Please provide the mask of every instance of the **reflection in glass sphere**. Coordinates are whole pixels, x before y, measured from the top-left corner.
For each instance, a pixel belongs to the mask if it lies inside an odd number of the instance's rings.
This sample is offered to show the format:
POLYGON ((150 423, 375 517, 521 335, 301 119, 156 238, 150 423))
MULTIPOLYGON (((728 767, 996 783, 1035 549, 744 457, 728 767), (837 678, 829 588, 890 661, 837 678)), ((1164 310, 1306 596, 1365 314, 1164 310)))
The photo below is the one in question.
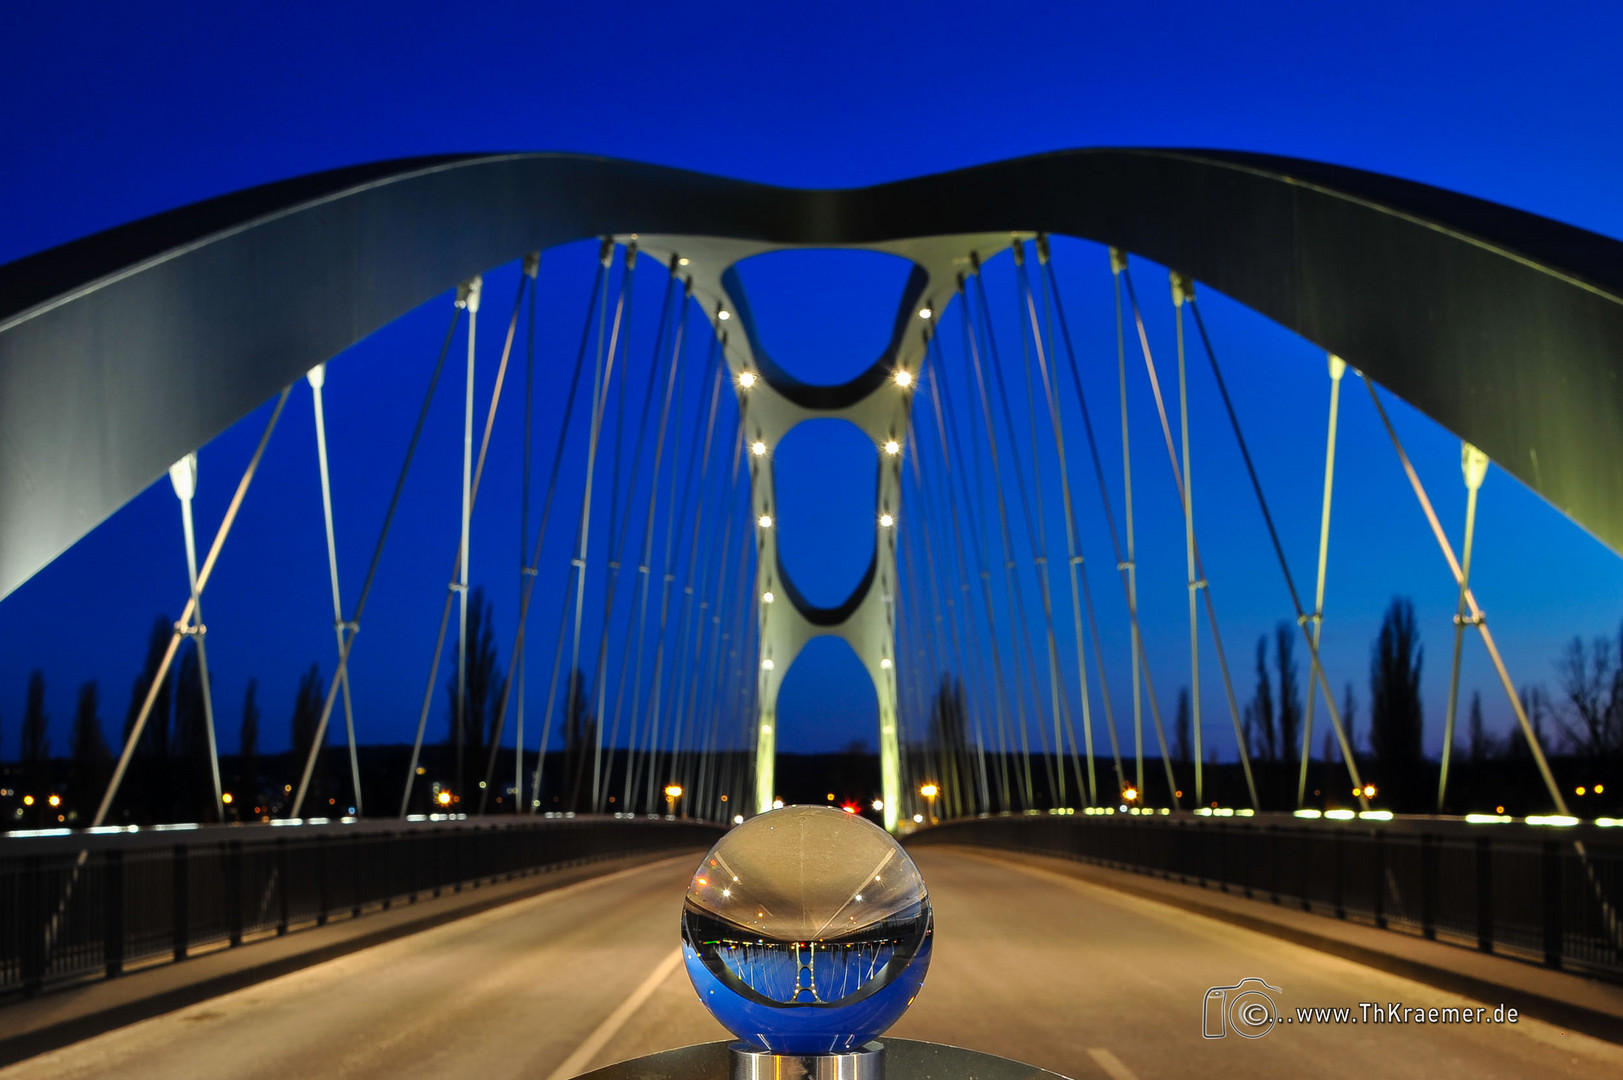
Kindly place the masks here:
POLYGON ((913 862, 891 835, 859 816, 823 806, 792 806, 760 815, 731 830, 707 855, 689 885, 683 916, 684 960, 701 999, 721 1023, 741 1039, 781 1054, 840 1053, 863 1045, 894 1023, 912 1002, 928 968, 934 923, 927 891, 913 862))

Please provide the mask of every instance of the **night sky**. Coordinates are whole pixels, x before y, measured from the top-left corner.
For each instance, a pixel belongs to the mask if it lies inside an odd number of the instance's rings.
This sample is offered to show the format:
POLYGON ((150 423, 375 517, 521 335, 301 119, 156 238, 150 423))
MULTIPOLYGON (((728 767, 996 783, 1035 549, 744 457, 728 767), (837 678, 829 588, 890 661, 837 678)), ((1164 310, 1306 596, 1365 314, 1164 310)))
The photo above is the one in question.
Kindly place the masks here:
MULTIPOLYGON (((142 9, 83 4, 29 5, 10 10, 0 82, 0 262, 129 220, 249 185, 357 162, 446 151, 563 150, 606 154, 797 187, 866 184, 1047 150, 1112 145, 1221 147, 1315 158, 1440 185, 1623 238, 1623 101, 1615 89, 1623 10, 1611 4, 1488 4, 1228 5, 820 4, 175 5, 142 9)), ((0 757, 15 757, 28 671, 45 670, 53 750, 65 752, 78 683, 99 679, 109 741, 116 737, 154 615, 177 616, 187 593, 178 512, 163 480, 0 604, 0 757)), ((308 390, 299 383, 204 602, 223 749, 232 751, 244 683, 259 678, 265 750, 284 748, 297 676, 314 662, 329 676, 335 659, 308 390)), ((1360 383, 1346 381, 1324 648, 1332 683, 1352 682, 1367 725, 1369 643, 1392 596, 1413 597, 1424 643, 1427 747, 1439 745, 1456 592, 1360 383)), ((1483 488, 1473 584, 1518 682, 1554 684, 1554 661, 1570 637, 1615 633, 1623 616, 1623 561, 1496 468, 1483 488)), ((456 541, 461 399, 454 385, 438 398, 352 669, 362 741, 409 741, 456 541)), ((1219 296, 1202 292, 1203 307, 1300 585, 1309 588, 1316 549, 1327 381, 1322 352, 1219 296)), ((330 364, 328 410, 345 604, 353 601, 450 309, 447 295, 374 335, 330 364)), ((905 267, 874 254, 764 256, 742 270, 764 343, 780 364, 810 381, 840 381, 867 367, 887 338, 905 267)), ((1197 522, 1239 694, 1249 696, 1255 640, 1291 611, 1204 361, 1192 367, 1197 522)), ((872 448, 851 430, 819 423, 775 447, 785 563, 814 602, 842 599, 872 550, 872 448)), ((1152 665, 1164 710, 1189 678, 1181 515, 1142 380, 1133 413, 1142 599, 1152 665)), ((873 691, 847 648, 818 641, 786 678, 779 747, 815 751, 875 740, 873 691)), ((1063 240, 1055 257, 1113 483, 1120 482, 1109 270, 1097 245, 1063 240)), ((516 617, 519 414, 516 397, 498 421, 487 489, 474 520, 474 580, 492 591, 504 667, 516 617)), ((544 256, 538 343, 537 442, 550 454, 594 264, 589 241, 544 256)), ((1079 503, 1120 723, 1129 686, 1122 602, 1075 421, 1068 414, 1079 503)), ((1464 505, 1457 439, 1389 396, 1388 407, 1457 546, 1464 505)), ((264 408, 200 451, 199 531, 206 545, 267 415, 264 408)), ((1164 267, 1133 264, 1163 381, 1170 371, 1172 327, 1164 267)), ((519 275, 511 265, 487 274, 480 363, 493 367, 519 275)), ((1511 720, 1479 644, 1468 641, 1463 680, 1500 732, 1511 720)), ((637 280, 634 364, 648 365, 663 275, 650 266, 637 280)), ((532 632, 548 639, 531 657, 532 717, 540 715, 558 587, 543 584, 532 632)), ((1225 757, 1234 751, 1215 666, 1202 671, 1207 731, 1225 757)), ((694 317, 684 396, 690 417, 701 397, 706 324, 694 317)), ((987 266, 994 307, 1015 305, 1008 257, 987 266)), ((443 687, 428 730, 444 737, 443 687)), ((482 367, 479 418, 488 400, 491 367, 482 367)))

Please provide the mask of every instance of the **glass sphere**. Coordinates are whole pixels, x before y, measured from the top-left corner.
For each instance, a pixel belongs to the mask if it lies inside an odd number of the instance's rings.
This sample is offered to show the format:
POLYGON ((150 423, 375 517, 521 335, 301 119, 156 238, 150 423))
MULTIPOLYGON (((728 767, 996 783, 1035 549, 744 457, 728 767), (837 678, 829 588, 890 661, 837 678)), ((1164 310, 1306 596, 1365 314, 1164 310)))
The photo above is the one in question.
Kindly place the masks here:
POLYGON ((836 1053, 855 1049, 882 1033, 907 1010, 924 979, 931 953, 933 918, 927 890, 911 858, 889 834, 858 815, 826 807, 790 806, 755 817, 734 828, 706 855, 688 888, 682 921, 685 967, 700 997, 712 1014, 741 1040, 780 1054, 836 1053))

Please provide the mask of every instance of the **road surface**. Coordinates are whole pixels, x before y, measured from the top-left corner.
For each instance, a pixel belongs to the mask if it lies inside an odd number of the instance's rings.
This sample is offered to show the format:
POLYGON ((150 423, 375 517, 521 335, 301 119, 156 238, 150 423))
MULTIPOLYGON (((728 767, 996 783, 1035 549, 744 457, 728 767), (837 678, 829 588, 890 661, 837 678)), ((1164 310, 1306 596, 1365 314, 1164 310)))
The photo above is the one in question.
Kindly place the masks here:
MULTIPOLYGON (((1239 1077, 1254 1080, 1312 1077, 1446 1078, 1623 1076, 1623 1048, 1524 1019, 1513 1025, 1381 1023, 1281 1024, 1260 1038, 1202 1038, 1206 990, 1257 977, 1278 988, 1283 1015, 1294 1018, 1296 1006, 1348 1006, 1357 1018, 1359 1002, 1442 1008, 1482 1005, 1334 957, 997 856, 929 847, 917 855, 938 913, 934 962, 919 998, 894 1035, 961 1045, 1030 1062, 1079 1080, 1239 1077)), ((697 858, 691 854, 584 882, 349 955, 1 1069, 0 1080, 119 1077, 225 1080, 427 1080, 558 1080, 627 1057, 728 1036, 700 1006, 675 955, 682 892, 697 858)))

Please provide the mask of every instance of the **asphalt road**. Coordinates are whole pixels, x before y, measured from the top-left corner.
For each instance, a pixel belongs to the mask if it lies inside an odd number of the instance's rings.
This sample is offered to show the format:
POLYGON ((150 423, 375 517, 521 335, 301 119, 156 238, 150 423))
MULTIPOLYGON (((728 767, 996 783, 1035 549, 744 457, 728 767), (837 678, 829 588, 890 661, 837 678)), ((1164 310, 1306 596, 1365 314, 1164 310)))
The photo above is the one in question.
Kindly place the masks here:
MULTIPOLYGON (((935 958, 918 1001, 893 1034, 960 1045, 1015 1058, 1079 1079, 1390 1077, 1623 1077, 1623 1048, 1524 1019, 1513 1025, 1281 1024, 1258 1039, 1201 1037, 1206 990, 1257 977, 1280 989, 1278 1003, 1290 1018, 1298 1006, 1352 1006, 1363 1001, 1429 1007, 1477 1005, 1415 983, 1239 928, 989 855, 927 849, 917 856, 938 912, 935 958)), ((0 1070, 0 1079, 108 1077, 231 1080, 330 1078, 553 1080, 651 1051, 727 1037, 699 1004, 675 956, 681 894, 695 861, 690 855, 570 886, 310 968, 0 1070)))

